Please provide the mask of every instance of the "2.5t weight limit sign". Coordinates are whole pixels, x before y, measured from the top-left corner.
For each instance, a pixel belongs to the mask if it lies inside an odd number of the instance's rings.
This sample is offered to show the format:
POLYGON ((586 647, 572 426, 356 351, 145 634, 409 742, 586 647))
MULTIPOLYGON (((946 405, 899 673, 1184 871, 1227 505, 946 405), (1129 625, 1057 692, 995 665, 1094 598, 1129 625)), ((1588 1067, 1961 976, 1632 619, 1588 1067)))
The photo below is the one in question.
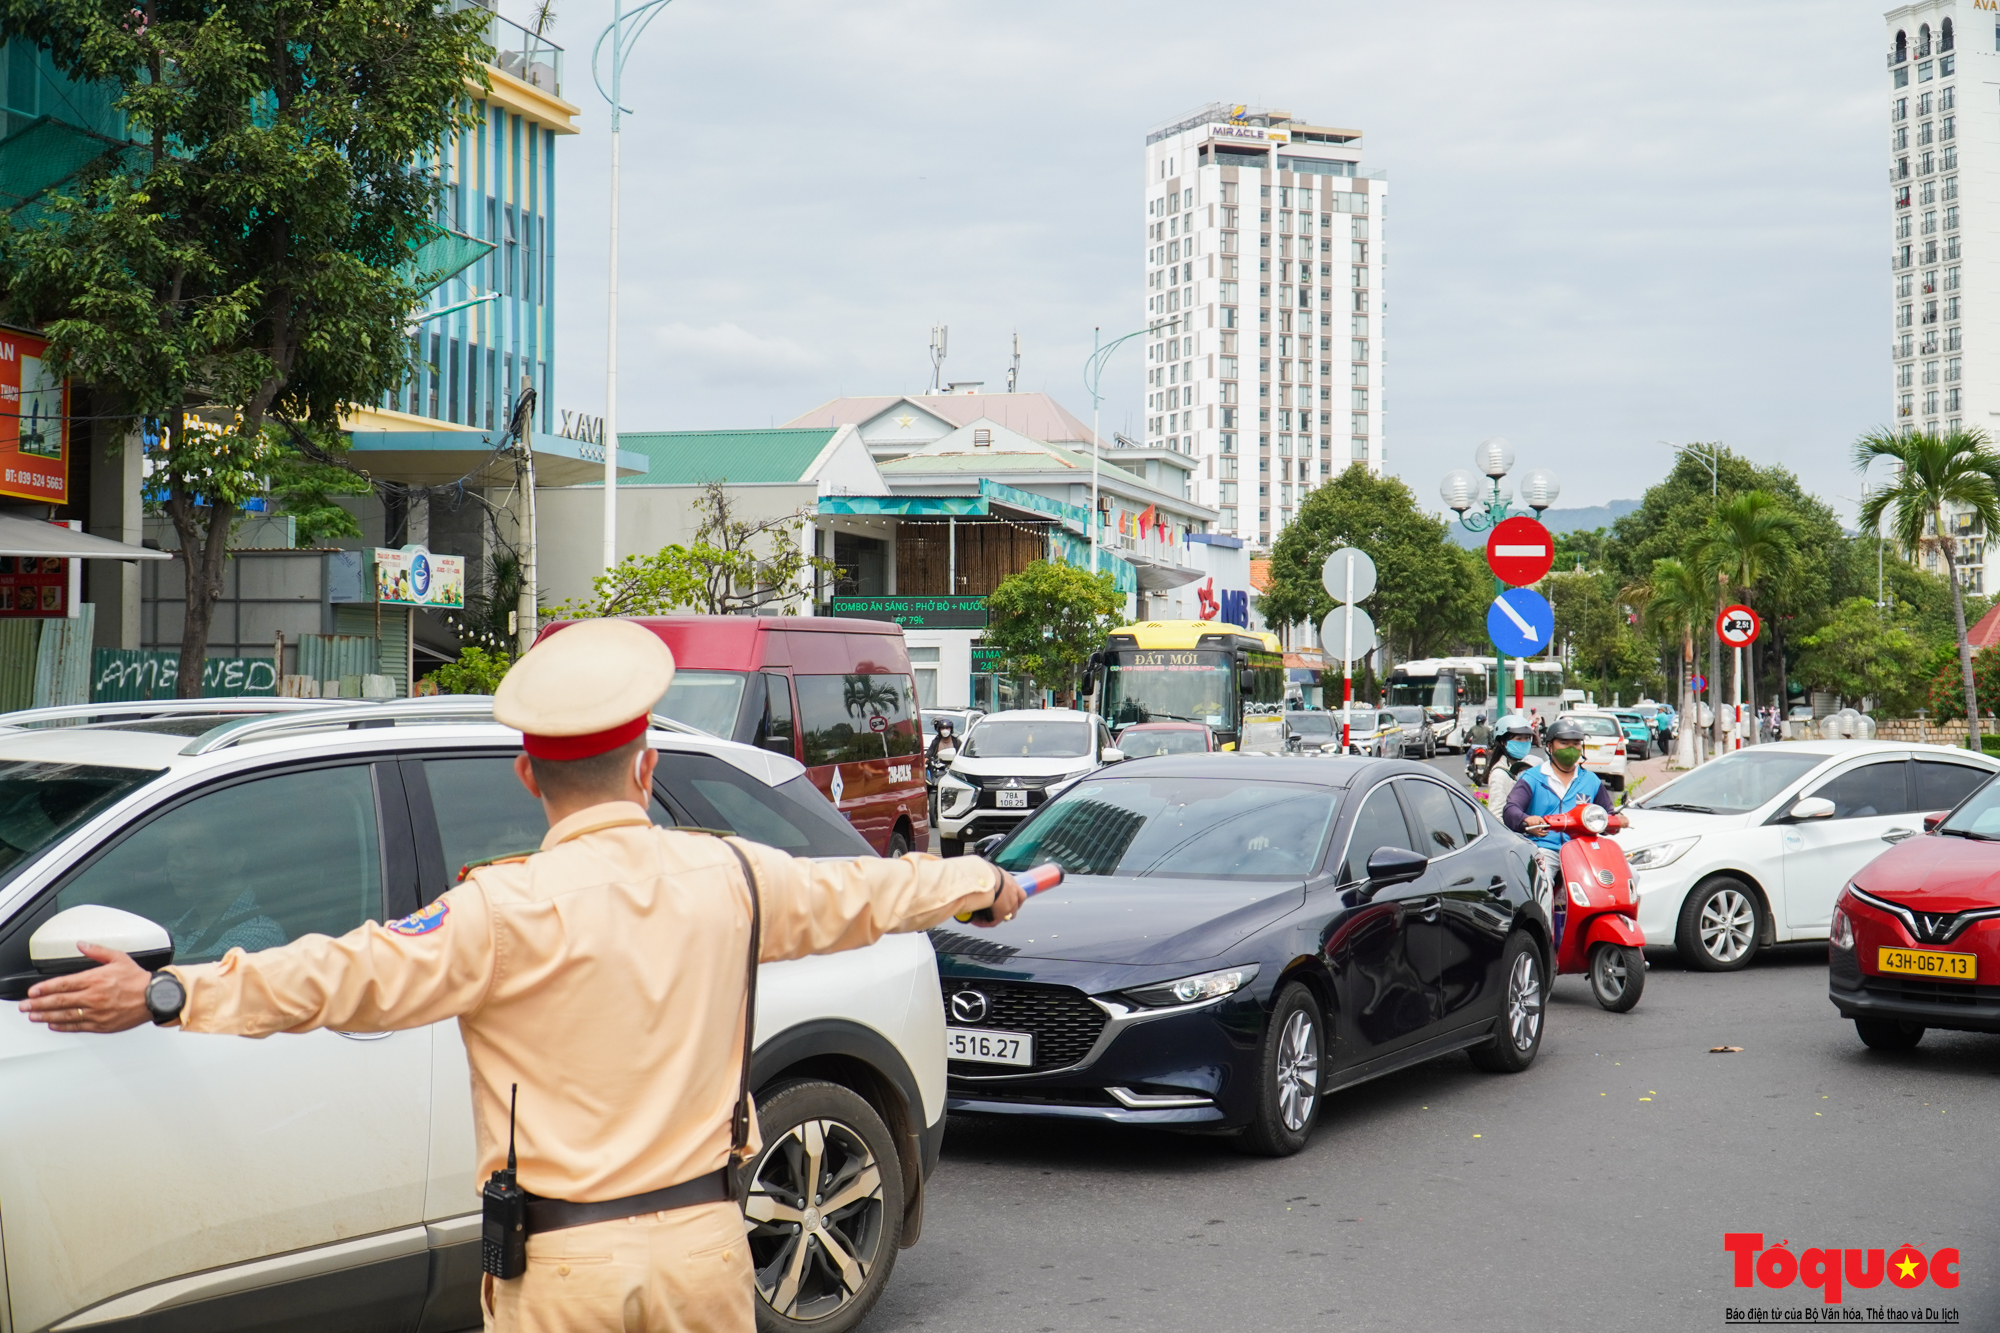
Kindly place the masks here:
POLYGON ((1756 612, 1747 606, 1737 604, 1723 607, 1716 618, 1716 631, 1722 643, 1732 648, 1744 648, 1754 642, 1760 632, 1761 622, 1756 612))
POLYGON ((1515 587, 1527 586, 1538 582, 1548 574, 1554 559, 1553 540, 1547 528, 1536 520, 1523 516, 1513 516, 1494 526, 1486 545, 1486 556, 1489 567, 1502 582, 1515 587))

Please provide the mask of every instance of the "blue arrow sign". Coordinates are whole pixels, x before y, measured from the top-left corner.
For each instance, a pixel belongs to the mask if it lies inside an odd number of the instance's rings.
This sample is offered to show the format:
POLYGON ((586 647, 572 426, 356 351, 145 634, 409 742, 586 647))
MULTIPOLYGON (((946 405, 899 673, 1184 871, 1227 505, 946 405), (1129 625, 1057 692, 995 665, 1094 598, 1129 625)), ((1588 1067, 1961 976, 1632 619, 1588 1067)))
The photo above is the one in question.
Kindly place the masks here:
POLYGON ((1511 588, 1495 598, 1487 617, 1488 636, 1503 656, 1524 657, 1536 652, 1549 643, 1553 632, 1553 611, 1546 599, 1530 588, 1511 588))

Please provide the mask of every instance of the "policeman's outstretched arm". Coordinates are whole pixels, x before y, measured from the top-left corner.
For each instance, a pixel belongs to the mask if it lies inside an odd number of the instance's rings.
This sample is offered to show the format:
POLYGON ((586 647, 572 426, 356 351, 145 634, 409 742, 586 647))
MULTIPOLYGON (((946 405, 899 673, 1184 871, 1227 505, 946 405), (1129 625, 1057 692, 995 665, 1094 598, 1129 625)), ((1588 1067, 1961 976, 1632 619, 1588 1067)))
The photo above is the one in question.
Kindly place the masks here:
POLYGON ((928 856, 824 862, 794 857, 765 847, 739 842, 756 870, 763 907, 762 958, 773 961, 866 946, 886 934, 927 929, 955 915, 991 907, 996 921, 1012 917, 1026 897, 1011 876, 990 863, 970 856, 943 860, 928 856))

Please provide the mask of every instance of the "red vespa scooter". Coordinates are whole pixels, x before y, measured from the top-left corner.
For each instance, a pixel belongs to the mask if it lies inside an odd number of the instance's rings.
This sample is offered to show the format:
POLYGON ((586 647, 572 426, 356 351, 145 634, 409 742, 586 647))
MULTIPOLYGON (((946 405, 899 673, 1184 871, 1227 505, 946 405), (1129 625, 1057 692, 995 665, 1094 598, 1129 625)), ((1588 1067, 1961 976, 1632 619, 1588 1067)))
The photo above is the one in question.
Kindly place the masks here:
POLYGON ((1567 915, 1555 969, 1558 975, 1587 973, 1594 998, 1609 1012, 1628 1012, 1639 1002, 1645 981, 1644 935, 1639 925, 1631 872, 1622 849, 1606 835, 1628 824, 1622 815, 1608 815, 1599 804, 1583 804, 1572 810, 1544 817, 1549 831, 1570 835, 1560 851, 1561 884, 1554 890, 1567 896, 1567 915))

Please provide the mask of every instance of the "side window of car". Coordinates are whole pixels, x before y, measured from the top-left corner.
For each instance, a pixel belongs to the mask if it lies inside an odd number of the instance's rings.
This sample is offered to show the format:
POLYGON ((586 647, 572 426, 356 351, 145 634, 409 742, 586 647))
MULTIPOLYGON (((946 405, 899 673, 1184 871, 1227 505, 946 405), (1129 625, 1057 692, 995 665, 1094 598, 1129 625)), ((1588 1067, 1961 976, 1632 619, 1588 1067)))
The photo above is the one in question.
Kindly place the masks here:
POLYGON ((283 944, 310 933, 339 935, 383 915, 382 847, 372 766, 361 764, 277 774, 235 783, 182 802, 139 827, 58 890, 58 909, 94 903, 129 910, 164 926, 173 938, 176 962, 215 961, 232 947, 255 950, 283 944))
POLYGON ((1469 841, 1462 826, 1453 796, 1440 785, 1429 781, 1414 780, 1397 783, 1410 807, 1411 825, 1418 833, 1420 845, 1413 849, 1431 857, 1441 856, 1460 849, 1469 841))
MULTIPOLYGON (((473 755, 427 759, 422 762, 442 855, 442 885, 455 885, 466 866, 500 857, 538 851, 549 827, 543 805, 518 781, 512 757, 501 755, 473 755)), ((677 822, 656 796, 649 811, 655 823, 671 826, 677 822)))
POLYGON ((911 677, 904 675, 854 673, 838 675, 799 675, 794 677, 804 742, 803 762, 810 767, 913 754, 922 748, 918 741, 911 677))
POLYGON ((1834 818, 1856 818, 1902 814, 1911 810, 1908 787, 1908 762, 1901 759, 1866 764, 1837 775, 1807 795, 1830 799, 1835 805, 1834 818))
POLYGON ((1972 765, 1943 761, 1920 759, 1915 763, 1916 809, 1928 813, 1951 809, 1973 791, 1987 782, 1993 775, 1990 770, 1972 765))
POLYGON ((1364 882, 1367 878, 1367 861, 1375 851, 1386 846, 1417 850, 1391 784, 1383 783, 1374 788, 1365 799, 1354 821, 1339 878, 1343 884, 1364 882))
POLYGON ((764 672, 765 706, 755 742, 758 747, 789 757, 796 757, 794 718, 790 683, 787 676, 778 672, 764 672))

